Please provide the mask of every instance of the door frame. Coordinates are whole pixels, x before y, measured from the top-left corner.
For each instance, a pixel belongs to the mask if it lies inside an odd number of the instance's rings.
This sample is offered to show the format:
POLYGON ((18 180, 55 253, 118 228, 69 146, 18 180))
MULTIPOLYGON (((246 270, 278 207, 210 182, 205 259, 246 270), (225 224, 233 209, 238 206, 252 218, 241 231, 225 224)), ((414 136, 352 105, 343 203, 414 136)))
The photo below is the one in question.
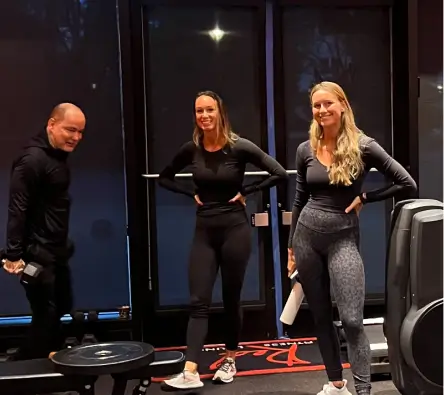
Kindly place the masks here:
MULTIPOLYGON (((417 28, 416 18, 417 0, 277 0, 274 4, 274 34, 275 62, 274 66, 275 74, 275 116, 276 130, 281 132, 276 134, 276 157, 280 163, 287 163, 286 141, 287 143, 285 109, 284 103, 285 97, 283 71, 282 25, 280 7, 291 5, 313 7, 342 7, 359 8, 377 6, 388 6, 391 11, 391 36, 392 44, 391 48, 392 68, 392 153, 395 159, 408 169, 414 179, 418 181, 418 130, 417 121, 418 106, 417 99, 418 93, 417 72, 417 28)), ((286 267, 287 259, 287 245, 289 230, 289 225, 283 225, 280 216, 279 227, 282 271, 281 269, 282 297, 286 301, 291 289, 291 284, 288 279, 286 267)), ((278 200, 280 207, 291 211, 293 202, 288 200, 288 187, 280 186, 278 190, 278 200)), ((366 294, 366 305, 383 305, 386 297, 382 294, 366 294)), ((388 235, 390 224, 390 214, 392 207, 392 201, 388 201, 386 205, 386 227, 388 235)), ((307 304, 303 302, 303 308, 307 308, 307 304)))
MULTIPOLYGON (((128 216, 128 244, 130 259, 131 290, 133 333, 135 339, 142 339, 168 345, 183 342, 183 337, 178 339, 158 338, 159 326, 157 321, 155 284, 146 267, 151 258, 147 245, 149 239, 152 246, 155 239, 148 229, 150 214, 146 202, 149 195, 147 188, 148 182, 141 176, 148 172, 145 156, 145 146, 139 142, 145 140, 145 94, 143 86, 140 82, 144 74, 143 65, 141 3, 169 5, 182 4, 184 0, 115 0, 119 10, 119 23, 122 81, 122 104, 125 139, 128 216)), ((403 165, 407 167, 414 178, 418 182, 418 108, 417 23, 416 18, 417 0, 336 0, 332 3, 327 0, 280 0, 273 2, 274 48, 274 113, 275 131, 283 131, 275 134, 276 157, 280 163, 287 163, 286 152, 285 115, 283 111, 282 48, 279 7, 283 5, 316 6, 350 6, 355 8, 379 5, 392 6, 392 48, 393 70, 392 81, 393 155, 403 165)), ((263 232, 259 232, 264 250, 260 261, 263 266, 266 298, 266 306, 250 306, 246 308, 244 336, 250 340, 276 336, 275 285, 273 267, 270 263, 273 255, 272 246, 265 239, 271 240, 271 235, 265 236, 263 232), (267 324, 257 333, 257 322, 262 322, 260 317, 265 307, 267 324)), ((264 30, 261 36, 263 50, 261 67, 262 131, 262 149, 268 150, 266 110, 265 39, 265 0, 213 0, 210 5, 263 7, 264 30)), ((281 271, 282 297, 285 302, 290 290, 290 283, 286 275, 288 225, 283 227, 280 215, 282 208, 291 208, 292 202, 287 201, 287 186, 281 186, 276 189, 279 219, 279 238, 281 249, 281 271)), ((177 309, 174 313, 161 313, 164 324, 182 328, 178 332, 185 334, 184 327, 188 314, 186 310, 177 309)), ((210 323, 210 334, 218 334, 221 308, 212 307, 213 319, 210 323)), ((382 304, 384 300, 382 295, 367 295, 366 303, 382 304)), ((208 5, 209 0, 187 0, 186 5, 208 5)), ((269 204, 269 194, 263 193, 264 204, 269 204)))
MULTIPOLYGON (((128 226, 131 280, 132 318, 134 325, 134 337, 148 341, 158 346, 185 345, 188 318, 188 306, 179 306, 167 309, 157 309, 158 296, 156 236, 156 209, 154 188, 152 184, 155 178, 144 178, 143 175, 149 174, 150 156, 145 154, 145 146, 150 146, 150 134, 145 132, 149 127, 150 113, 149 96, 144 94, 150 85, 145 79, 146 62, 143 41, 146 37, 144 18, 142 7, 156 5, 173 6, 208 6, 208 0, 117 0, 120 11, 121 56, 123 103, 125 135, 125 147, 127 160, 128 226), (174 331, 165 331, 168 326, 173 326, 174 331)), ((260 303, 243 303, 244 323, 242 338, 246 340, 261 340, 276 337, 274 277, 272 259, 271 226, 258 229, 260 255, 261 285, 265 299, 260 303)), ((259 59, 261 123, 261 148, 268 151, 265 58, 265 1, 251 0, 211 1, 211 6, 222 6, 257 7, 259 33, 259 59)), ((212 306, 207 343, 223 343, 224 327, 224 318, 222 306, 212 306)), ((265 211, 270 211, 270 195, 266 192, 261 194, 262 205, 265 211)))

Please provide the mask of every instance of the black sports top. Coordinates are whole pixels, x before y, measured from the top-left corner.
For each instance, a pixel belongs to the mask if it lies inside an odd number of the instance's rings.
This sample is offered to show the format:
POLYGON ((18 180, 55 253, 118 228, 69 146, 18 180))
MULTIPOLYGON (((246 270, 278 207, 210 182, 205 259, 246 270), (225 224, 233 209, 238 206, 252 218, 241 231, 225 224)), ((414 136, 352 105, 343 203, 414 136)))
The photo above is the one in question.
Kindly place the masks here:
POLYGON ((160 173, 159 184, 166 189, 192 197, 198 195, 203 205, 197 208, 198 215, 207 216, 219 214, 226 212, 242 210, 243 206, 240 202, 232 203, 228 202, 240 192, 244 196, 274 186, 289 179, 285 169, 274 159, 263 151, 255 144, 244 138, 238 138, 232 146, 227 145, 223 149, 213 152, 206 151, 202 145, 198 147, 191 141, 184 144, 169 165, 160 173), (260 169, 269 172, 270 176, 258 182, 243 186, 245 168, 247 163, 251 163, 260 169), (179 181, 175 179, 175 175, 188 166, 190 166, 195 187, 194 189, 188 188, 179 181))
POLYGON ((296 164, 297 176, 296 191, 292 211, 292 220, 288 244, 290 248, 298 219, 301 211, 306 204, 308 207, 331 212, 345 213, 345 210, 362 191, 362 186, 366 176, 371 168, 375 168, 394 183, 376 190, 365 192, 366 196, 364 203, 376 202, 393 197, 401 192, 416 192, 417 187, 415 182, 406 170, 395 160, 372 138, 362 135, 360 141, 364 170, 358 178, 352 181, 352 186, 330 185, 327 168, 313 155, 310 144, 308 140, 300 144, 296 153, 296 164))

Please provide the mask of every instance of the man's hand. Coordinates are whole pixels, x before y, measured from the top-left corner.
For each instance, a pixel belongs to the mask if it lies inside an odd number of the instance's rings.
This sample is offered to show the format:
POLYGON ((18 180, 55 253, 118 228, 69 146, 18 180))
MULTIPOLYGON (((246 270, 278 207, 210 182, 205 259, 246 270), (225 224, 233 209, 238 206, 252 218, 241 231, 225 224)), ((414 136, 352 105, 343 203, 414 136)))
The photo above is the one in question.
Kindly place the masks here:
POLYGON ((8 260, 5 260, 3 267, 5 271, 11 274, 20 274, 23 272, 25 265, 24 261, 21 259, 17 261, 12 262, 8 260))

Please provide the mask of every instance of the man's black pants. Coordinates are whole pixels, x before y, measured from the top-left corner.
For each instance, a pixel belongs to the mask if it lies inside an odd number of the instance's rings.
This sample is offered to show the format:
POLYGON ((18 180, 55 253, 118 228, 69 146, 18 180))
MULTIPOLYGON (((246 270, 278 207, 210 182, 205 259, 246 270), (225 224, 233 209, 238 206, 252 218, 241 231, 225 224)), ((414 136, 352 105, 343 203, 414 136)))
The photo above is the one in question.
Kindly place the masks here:
POLYGON ((31 284, 23 284, 32 313, 32 319, 28 335, 14 359, 19 360, 41 358, 47 358, 49 353, 60 349, 63 341, 61 334, 61 317, 72 311, 73 301, 70 267, 66 264, 45 266, 35 282, 31 284))

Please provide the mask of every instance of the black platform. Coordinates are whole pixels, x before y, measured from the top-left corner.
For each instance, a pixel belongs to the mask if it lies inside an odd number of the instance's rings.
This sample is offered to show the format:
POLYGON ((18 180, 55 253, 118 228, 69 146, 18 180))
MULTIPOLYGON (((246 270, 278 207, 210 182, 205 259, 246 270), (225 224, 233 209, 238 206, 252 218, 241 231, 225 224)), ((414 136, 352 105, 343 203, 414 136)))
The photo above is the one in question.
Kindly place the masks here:
POLYGON ((75 391, 83 395, 94 393, 94 387, 97 377, 83 376, 65 376, 55 371, 54 365, 50 359, 35 359, 37 360, 6 362, 0 362, 0 393, 7 395, 24 395, 47 394, 55 392, 60 392, 75 391))
POLYGON ((143 369, 153 362, 155 350, 151 345, 143 342, 124 341, 114 342, 98 343, 82 345, 60 351, 55 354, 52 359, 56 371, 65 375, 96 376, 118 374, 134 370, 143 369))
MULTIPOLYGON (((60 363, 60 358, 56 358, 58 365, 49 359, 41 359, 26 361, 0 362, 0 394, 11 395, 22 395, 49 394, 55 392, 62 392, 75 391, 82 395, 94 395, 94 387, 99 375, 111 375, 114 379, 113 395, 123 395, 127 385, 128 380, 140 379, 140 393, 145 393, 150 384, 153 377, 163 377, 178 373, 184 369, 185 357, 181 352, 175 351, 152 352, 152 358, 144 359, 145 363, 139 362, 135 364, 132 361, 130 370, 128 364, 110 363, 108 371, 103 363, 101 369, 86 369, 83 374, 78 366, 73 370, 66 366, 61 369, 59 368, 66 363, 60 363), (63 374, 58 370, 65 370, 63 374)), ((59 356, 73 355, 64 351, 59 356)), ((76 347, 78 352, 80 347, 76 347)))

